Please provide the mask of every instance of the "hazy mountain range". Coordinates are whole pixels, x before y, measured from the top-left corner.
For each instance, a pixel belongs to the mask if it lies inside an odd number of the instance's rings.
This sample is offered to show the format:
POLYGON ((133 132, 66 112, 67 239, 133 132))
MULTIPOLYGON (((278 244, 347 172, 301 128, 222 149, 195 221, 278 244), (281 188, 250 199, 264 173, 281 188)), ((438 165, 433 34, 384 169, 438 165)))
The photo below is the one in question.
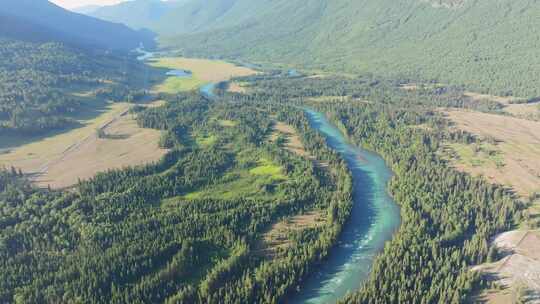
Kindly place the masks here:
POLYGON ((157 0, 136 0, 113 6, 103 7, 93 12, 93 16, 111 21, 122 22, 134 28, 148 28, 158 33, 161 46, 180 50, 188 55, 236 57, 259 62, 279 62, 306 67, 354 72, 363 71, 465 84, 481 91, 489 90, 504 94, 515 93, 525 96, 540 94, 533 84, 540 70, 540 63, 536 56, 540 43, 540 34, 530 29, 540 28, 540 2, 532 0, 354 0, 192 0, 173 2, 164 2, 157 0), (513 81, 516 75, 520 76, 520 81, 513 81), (507 92, 510 86, 514 92, 507 92))
POLYGON ((153 36, 147 31, 136 31, 122 24, 105 21, 66 10, 45 0, 4 0, 0 8, 0 36, 16 39, 42 42, 49 41, 58 41, 81 46, 128 50, 134 48, 142 43, 148 46, 153 46, 153 36))

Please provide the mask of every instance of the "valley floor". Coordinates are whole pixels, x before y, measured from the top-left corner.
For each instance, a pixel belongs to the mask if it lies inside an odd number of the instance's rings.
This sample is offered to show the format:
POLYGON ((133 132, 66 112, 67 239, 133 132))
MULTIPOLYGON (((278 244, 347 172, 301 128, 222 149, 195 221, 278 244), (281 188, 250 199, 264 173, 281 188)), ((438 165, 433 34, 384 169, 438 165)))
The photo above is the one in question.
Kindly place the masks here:
POLYGON ((115 103, 108 106, 105 112, 93 119, 82 122, 83 126, 64 133, 41 139, 12 149, 6 148, 4 153, 0 155, 0 165, 18 168, 40 187, 50 187, 55 189, 69 187, 77 183, 79 179, 84 180, 92 177, 97 173, 112 169, 119 169, 126 166, 141 165, 159 160, 166 152, 166 150, 157 148, 161 132, 157 130, 139 128, 133 114, 129 114, 130 104, 126 103, 115 103), (102 131, 104 136, 98 137, 98 130, 102 131))
MULTIPOLYGON (((100 172, 114 169, 151 163, 160 160, 168 151, 157 146, 162 132, 152 129, 140 128, 137 124, 135 115, 128 113, 133 104, 125 103, 108 103, 99 110, 90 107, 97 107, 98 100, 90 100, 88 104, 89 111, 100 113, 94 117, 79 119, 81 126, 66 132, 38 138, 28 138, 24 136, 8 139, 12 144, 3 144, 0 148, 0 167, 19 169, 40 187, 49 187, 56 189, 73 186, 80 180, 85 180, 100 172)), ((250 69, 219 61, 173 57, 159 58, 149 63, 152 67, 164 69, 183 69, 191 71, 193 76, 189 78, 169 77, 157 83, 153 80, 152 94, 166 93, 171 94, 196 89, 205 83, 225 81, 232 77, 252 75, 257 72, 250 69)), ((74 94, 80 98, 93 99, 84 92, 74 94)), ((158 101, 148 106, 157 106, 162 103, 158 101)))
POLYGON ((455 129, 465 131, 475 136, 480 141, 470 144, 449 144, 444 148, 444 152, 458 170, 477 176, 482 176, 491 182, 509 187, 525 202, 529 203, 529 208, 525 212, 525 218, 519 230, 509 231, 496 236, 491 242, 491 246, 497 248, 498 254, 495 261, 473 268, 487 274, 495 288, 483 292, 474 300, 492 304, 505 303, 516 303, 523 300, 529 303, 540 303, 540 255, 540 233, 537 229, 540 225, 540 201, 538 197, 540 190, 540 122, 536 120, 540 112, 535 104, 510 104, 511 98, 467 93, 468 97, 492 100, 504 104, 503 113, 496 114, 465 110, 444 110, 444 113, 453 124, 455 129))

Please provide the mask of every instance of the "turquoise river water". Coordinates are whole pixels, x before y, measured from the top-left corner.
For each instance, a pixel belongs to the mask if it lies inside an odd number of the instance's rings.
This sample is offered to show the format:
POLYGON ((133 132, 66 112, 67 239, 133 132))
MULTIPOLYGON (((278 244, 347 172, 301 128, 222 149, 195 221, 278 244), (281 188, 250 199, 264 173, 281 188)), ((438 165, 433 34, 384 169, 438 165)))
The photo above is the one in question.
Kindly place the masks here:
MULTIPOLYGON (((398 229, 400 222, 399 208, 387 193, 387 184, 392 174, 382 158, 376 154, 354 146, 350 144, 342 133, 325 118, 324 114, 306 108, 312 127, 325 136, 329 146, 340 154, 346 161, 352 173, 354 185, 353 194, 353 206, 350 218, 343 230, 338 242, 320 268, 302 284, 300 292, 285 301, 292 304, 300 303, 311 304, 334 303, 348 293, 356 291, 369 274, 374 258, 383 248, 385 242, 391 239, 394 232, 398 229)), ((202 94, 210 98, 214 97, 215 83, 209 83, 199 89, 202 94)), ((143 51, 140 60, 145 60, 153 57, 153 53, 143 51)), ((183 74, 178 76, 189 77, 183 74)))
POLYGON ((354 292, 368 276, 375 257, 383 248, 386 241, 390 240, 400 224, 400 212, 398 207, 389 195, 387 189, 387 185, 392 173, 380 156, 350 144, 341 131, 330 123, 323 114, 310 109, 305 109, 312 127, 320 132, 326 138, 328 146, 340 154, 346 161, 352 173, 354 185, 353 192, 353 206, 350 219, 344 228, 338 242, 320 268, 302 284, 300 292, 288 299, 285 303, 304 303, 309 304, 334 303, 349 292, 354 292))

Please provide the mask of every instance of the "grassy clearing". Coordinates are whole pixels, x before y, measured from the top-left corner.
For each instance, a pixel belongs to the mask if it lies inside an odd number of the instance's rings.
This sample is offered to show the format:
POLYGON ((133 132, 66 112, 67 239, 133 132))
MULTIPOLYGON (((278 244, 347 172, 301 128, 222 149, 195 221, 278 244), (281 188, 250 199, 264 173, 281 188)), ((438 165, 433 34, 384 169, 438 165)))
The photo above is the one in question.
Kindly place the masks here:
POLYGON ((460 162, 468 166, 476 167, 483 166, 489 166, 493 167, 500 168, 504 167, 504 158, 501 153, 498 147, 494 145, 486 143, 466 145, 467 144, 460 144, 454 143, 449 145, 448 145, 455 153, 460 162))
POLYGON ((234 127, 238 125, 238 122, 230 120, 227 120, 221 119, 217 121, 220 126, 227 127, 234 127))
POLYGON ((162 83, 154 87, 153 90, 162 93, 174 94, 180 92, 193 90, 199 87, 205 83, 199 79, 189 78, 169 77, 162 83))
POLYGON ((284 180, 288 178, 283 174, 283 169, 282 167, 275 164, 269 160, 265 158, 261 158, 258 162, 258 166, 254 168, 252 168, 249 172, 254 175, 265 175, 270 177, 275 180, 284 180))
POLYGON ((318 211, 313 211, 306 213, 289 217, 275 223, 264 233, 262 241, 258 244, 257 249, 260 255, 264 256, 269 259, 272 259, 276 257, 280 249, 285 249, 292 245, 291 234, 307 229, 313 229, 323 225, 326 221, 324 212, 318 211))
POLYGON ((150 65, 157 68, 176 69, 182 69, 192 71, 192 78, 169 77, 162 83, 155 86, 154 90, 158 92, 173 93, 192 90, 206 83, 226 81, 234 77, 246 76, 255 74, 256 72, 248 68, 236 66, 230 63, 222 61, 176 57, 169 57, 165 58, 159 58, 151 62, 150 65))
POLYGON ((261 200, 268 200, 280 194, 279 193, 269 188, 270 185, 275 185, 276 180, 268 176, 255 176, 245 170, 236 170, 225 175, 220 183, 212 186, 194 191, 181 196, 163 201, 161 206, 165 207, 170 206, 180 201, 186 200, 209 199, 227 199, 250 198, 261 200))
MULTIPOLYGON (((38 186, 46 187, 49 185, 53 188, 63 188, 76 184, 79 178, 84 179, 89 178, 99 172, 114 168, 121 168, 125 166, 142 164, 158 160, 167 152, 158 148, 160 132, 155 130, 139 128, 133 116, 126 113, 132 105, 127 103, 112 103, 105 106, 101 114, 91 119, 80 121, 81 127, 62 133, 34 139, 30 142, 13 148, 6 148, 0 155, 0 166, 21 168, 38 186), (103 138, 97 138, 96 129, 102 128, 107 136, 103 138)), ((5 143, 1 138, 0 142, 5 143)))
POLYGON ((197 145, 203 147, 207 147, 211 146, 215 144, 218 138, 216 135, 212 134, 205 134, 201 135, 195 136, 195 141, 197 145))
POLYGON ((170 207, 181 201, 203 199, 227 199, 250 198, 261 200, 269 200, 280 195, 280 189, 279 184, 287 180, 287 176, 282 173, 283 169, 279 166, 266 159, 262 158, 255 162, 251 159, 253 156, 253 151, 244 151, 239 156, 238 160, 239 164, 238 168, 234 169, 229 172, 225 173, 217 183, 211 186, 202 188, 175 198, 165 200, 161 203, 163 207, 170 207))
POLYGON ((469 98, 474 101, 479 101, 486 100, 500 103, 504 105, 523 102, 523 99, 521 98, 510 96, 499 96, 486 94, 482 94, 474 92, 466 92, 465 91, 464 96, 469 98))
POLYGON ((483 144, 470 147, 462 145, 453 145, 457 157, 450 157, 458 169, 474 175, 480 175, 486 177, 489 181, 512 187, 521 197, 528 198, 532 193, 540 191, 540 140, 540 122, 533 121, 506 116, 463 110, 454 110, 444 112, 458 129, 464 130, 475 135, 486 142, 497 142, 496 146, 483 144))

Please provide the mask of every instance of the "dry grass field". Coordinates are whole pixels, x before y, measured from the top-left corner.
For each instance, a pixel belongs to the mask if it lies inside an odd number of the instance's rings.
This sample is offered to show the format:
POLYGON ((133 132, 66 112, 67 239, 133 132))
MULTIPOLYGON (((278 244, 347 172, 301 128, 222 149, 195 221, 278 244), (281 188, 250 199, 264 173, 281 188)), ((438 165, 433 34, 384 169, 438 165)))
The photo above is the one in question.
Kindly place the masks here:
POLYGON ((505 105, 518 102, 522 99, 516 97, 510 96, 499 96, 486 94, 482 94, 473 92, 466 92, 465 91, 464 96, 470 98, 471 100, 476 101, 486 100, 500 103, 505 105))
POLYGON ((486 100, 488 101, 497 102, 503 105, 503 111, 515 117, 520 118, 532 120, 540 120, 540 109, 539 107, 540 103, 538 102, 525 103, 523 99, 515 97, 509 96, 504 97, 500 96, 481 94, 466 91, 464 95, 474 101, 486 100))
POLYGON ((142 164, 159 160, 167 151, 158 148, 160 132, 156 130, 139 128, 133 116, 127 113, 131 105, 126 103, 115 103, 109 105, 103 113, 93 119, 81 122, 83 126, 64 133, 44 138, 10 149, 4 149, 4 153, 0 154, 0 166, 20 168, 32 180, 40 187, 65 188, 77 183, 78 179, 84 180, 93 176, 97 173, 110 169, 142 164), (96 129, 103 129, 106 137, 98 138, 96 129))
MULTIPOLYGON (((525 103, 525 99, 512 96, 499 96, 466 91, 462 95, 472 101, 489 101, 499 103, 503 106, 503 111, 515 117, 531 120, 540 121, 540 101, 535 102, 525 103)), ((420 87, 425 88, 431 88, 444 87, 444 84, 423 84, 410 83, 399 86, 402 90, 413 91, 419 89, 420 87)))
POLYGON ((535 103, 521 104, 510 104, 504 107, 504 111, 516 117, 521 118, 532 120, 540 121, 540 102, 535 103))
MULTIPOLYGON (((446 147, 454 152, 453 162, 458 169, 476 175, 483 176, 492 182, 505 185, 513 189, 525 201, 535 193, 540 193, 540 122, 533 121, 514 117, 463 110, 448 110, 444 112, 457 128, 469 132, 485 140, 480 144, 465 145, 461 144, 451 144, 446 147)), ((526 299, 528 303, 540 303, 540 231, 535 230, 535 223, 540 215, 539 209, 540 202, 536 201, 527 211, 531 219, 524 221, 520 230, 506 232, 497 236, 491 243, 502 253, 499 260, 492 263, 483 264, 473 268, 488 275, 497 287, 483 292, 474 299, 473 303, 486 303, 490 304, 513 303, 526 299)))
POLYGON ((236 93, 246 93, 247 91, 246 87, 241 83, 237 82, 231 82, 229 85, 228 90, 229 92, 236 93))
POLYGON ((311 156, 305 149, 295 129, 291 126, 282 122, 277 121, 274 126, 274 131, 271 136, 271 140, 276 141, 280 135, 285 136, 286 141, 284 147, 289 151, 300 156, 306 157, 310 158, 311 156))
POLYGON ((192 72, 192 78, 182 78, 173 76, 169 77, 162 83, 155 86, 153 90, 157 92, 174 93, 195 89, 204 84, 225 81, 234 77, 247 76, 258 73, 251 69, 244 67, 240 67, 230 63, 222 61, 199 59, 176 57, 157 58, 149 63, 151 66, 159 68, 188 70, 192 72))
MULTIPOLYGON (((32 180, 41 187, 64 188, 76 184, 79 179, 83 180, 92 177, 97 173, 111 169, 143 164, 159 160, 167 151, 158 148, 160 132, 155 130, 138 128, 134 118, 128 112, 130 105, 126 103, 105 103, 94 98, 91 94, 84 92, 75 92, 74 97, 84 99, 86 106, 81 112, 81 116, 77 117, 80 127, 60 133, 38 138, 14 137, 0 138, 0 166, 20 168, 32 180), (102 129, 105 136, 98 136, 97 129, 102 129)), ((169 77, 154 87, 154 91, 171 93, 194 89, 206 83, 224 81, 232 77, 252 75, 255 71, 225 62, 199 59, 175 58, 161 58, 149 63, 156 68, 191 70, 193 78, 169 77)), ((148 106, 157 106, 163 104, 163 101, 158 101, 148 106)))
MULTIPOLYGON (((492 151, 487 152, 493 157, 494 162, 489 162, 489 157, 480 156, 485 162, 475 166, 474 158, 459 149, 454 149, 460 158, 454 160, 457 168, 475 175, 482 175, 494 182, 512 187, 521 197, 527 197, 532 193, 540 191, 540 122, 533 121, 506 116, 469 111, 457 110, 445 111, 449 119, 459 128, 483 138, 490 138, 495 140, 497 144, 489 146, 492 151)), ((477 154, 483 149, 476 149, 477 154)))
POLYGON ((483 302, 492 304, 503 303, 516 303, 521 300, 527 303, 540 303, 540 231, 536 230, 532 231, 527 231, 523 230, 506 232, 499 235, 492 241, 492 245, 498 247, 500 259, 492 263, 488 263, 475 267, 475 270, 482 271, 490 276, 498 287, 485 292, 478 297, 477 302, 483 302), (520 289, 521 289, 527 292, 521 292, 520 289))
POLYGON ((284 148, 290 152, 303 157, 312 161, 315 166, 321 168, 327 168, 329 165, 326 163, 319 160, 314 156, 306 150, 296 130, 291 126, 282 122, 276 121, 274 125, 274 131, 270 137, 270 141, 276 141, 280 136, 284 136, 285 138, 284 148))
POLYGON ((312 211, 304 214, 291 217, 278 222, 272 225, 268 231, 264 233, 262 242, 258 245, 256 250, 260 252, 260 254, 270 259, 275 257, 278 250, 280 249, 284 249, 291 245, 289 234, 296 231, 299 231, 310 228, 314 228, 324 224, 325 222, 324 213, 312 211))

